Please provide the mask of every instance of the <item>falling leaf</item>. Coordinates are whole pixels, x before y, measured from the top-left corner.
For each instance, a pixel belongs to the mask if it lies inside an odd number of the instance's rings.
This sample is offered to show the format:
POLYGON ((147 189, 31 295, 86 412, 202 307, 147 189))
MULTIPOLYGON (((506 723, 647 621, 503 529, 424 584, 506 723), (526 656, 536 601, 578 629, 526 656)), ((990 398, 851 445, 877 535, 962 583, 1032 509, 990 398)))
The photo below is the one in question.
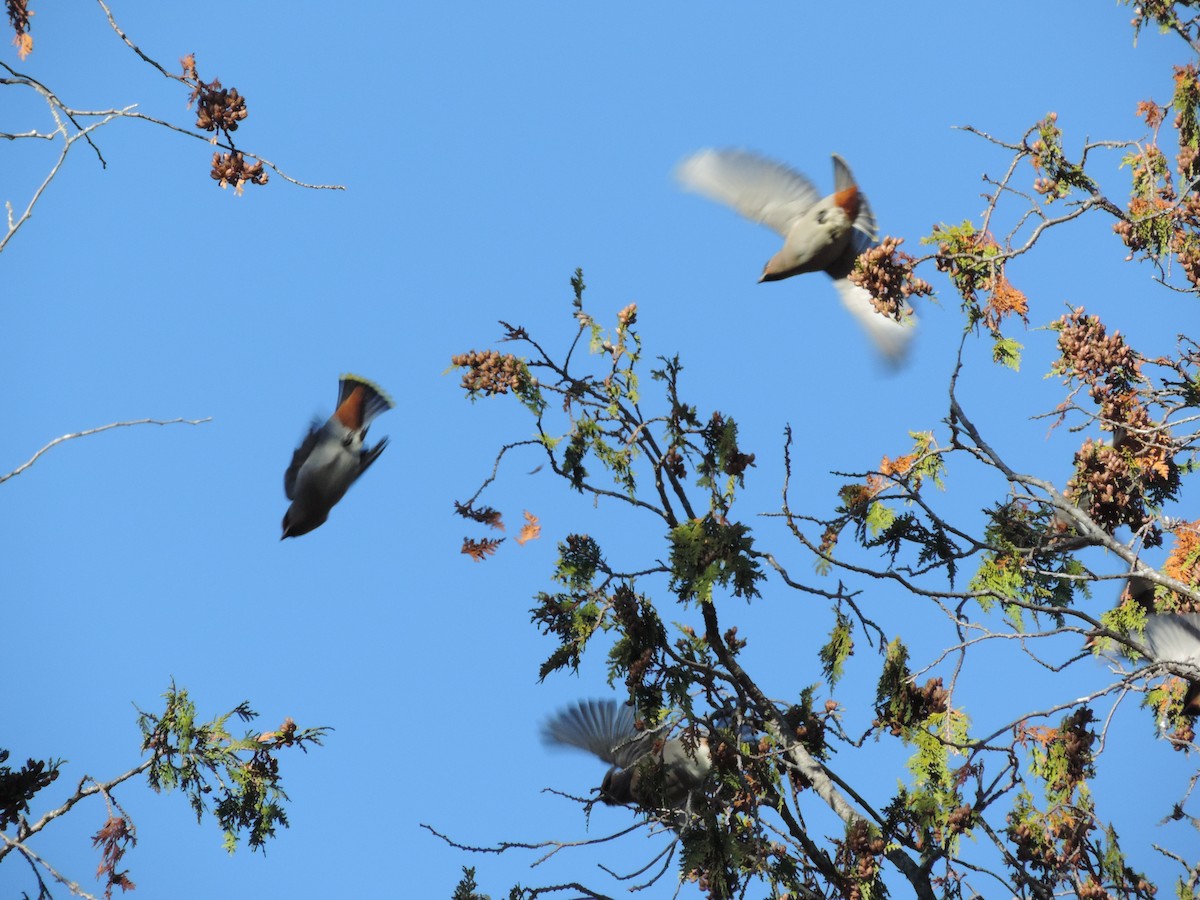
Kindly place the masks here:
POLYGON ((541 530, 541 526, 537 517, 528 511, 524 511, 524 516, 526 523, 522 527, 520 534, 516 539, 517 544, 522 545, 531 540, 534 540, 540 537, 541 530))
POLYGON ((461 552, 469 556, 476 561, 482 561, 495 552, 499 544, 503 542, 503 538, 493 540, 491 539, 485 539, 477 541, 465 537, 461 552))

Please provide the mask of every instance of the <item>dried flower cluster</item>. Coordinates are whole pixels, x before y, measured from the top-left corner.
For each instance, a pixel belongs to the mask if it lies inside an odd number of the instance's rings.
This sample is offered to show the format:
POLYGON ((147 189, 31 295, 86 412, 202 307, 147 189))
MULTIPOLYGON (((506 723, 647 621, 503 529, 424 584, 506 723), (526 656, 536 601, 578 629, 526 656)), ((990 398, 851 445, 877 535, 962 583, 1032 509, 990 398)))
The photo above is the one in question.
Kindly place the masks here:
POLYGON ((223 188, 233 185, 238 196, 242 195, 245 184, 265 185, 270 180, 261 159, 247 165, 243 154, 234 145, 232 134, 248 116, 245 97, 235 88, 225 89, 217 78, 208 83, 199 77, 194 53, 180 58, 182 76, 172 76, 192 88, 187 105, 196 104, 196 128, 214 133, 211 143, 218 144, 218 135, 223 135, 227 143, 222 145, 229 152, 213 154, 210 176, 223 188))
POLYGON ((479 394, 487 396, 506 393, 510 390, 516 391, 520 389, 526 377, 526 370, 520 360, 512 354, 502 354, 495 350, 477 351, 472 350, 467 353, 454 355, 451 359, 452 365, 466 369, 462 376, 461 385, 472 396, 479 394))
POLYGON ((1067 494, 1072 501, 1085 509, 1095 522, 1110 533, 1122 525, 1127 525, 1136 531, 1150 524, 1151 520, 1142 502, 1138 485, 1130 476, 1129 467, 1120 453, 1109 445, 1094 442, 1089 438, 1076 454, 1074 462, 1075 472, 1069 484, 1067 494))
POLYGON ((33 46, 33 39, 29 33, 31 12, 28 8, 28 0, 6 0, 6 6, 10 23, 15 33, 13 43, 18 49, 18 57, 23 60, 31 53, 33 46))
POLYGON ((248 113, 244 96, 240 95, 236 88, 223 89, 218 80, 208 84, 200 82, 193 91, 193 97, 197 102, 197 116, 196 127, 206 131, 218 131, 231 132, 237 130, 239 122, 247 117, 248 113))
POLYGON ((1098 405, 1101 427, 1115 434, 1111 446, 1087 439, 1075 456, 1075 472, 1068 486, 1068 496, 1082 506, 1097 523, 1110 532, 1123 524, 1137 530, 1148 528, 1146 539, 1149 545, 1161 544, 1161 535, 1146 508, 1146 500, 1157 503, 1174 493, 1180 480, 1174 458, 1178 450, 1167 426, 1154 422, 1139 395, 1142 360, 1117 331, 1110 335, 1097 317, 1084 315, 1082 307, 1057 321, 1059 357, 1051 371, 1087 385, 1090 398, 1098 405))
POLYGON ((246 182, 259 185, 267 184, 268 176, 261 161, 247 165, 241 151, 234 151, 230 153, 214 153, 210 175, 224 188, 232 184, 239 194, 246 182))
POLYGON ((898 321, 911 314, 907 301, 911 295, 927 296, 933 293, 932 285, 914 275, 913 268, 915 258, 897 249, 904 239, 887 236, 878 245, 861 254, 848 278, 851 282, 867 291, 877 312, 898 321))
POLYGON ((1054 327, 1059 332, 1058 343, 1060 358, 1054 365, 1053 372, 1077 378, 1089 386, 1092 397, 1100 403, 1102 396, 1117 392, 1127 392, 1140 377, 1141 359, 1117 332, 1108 335, 1105 327, 1097 316, 1086 316, 1082 306, 1061 317, 1054 327))

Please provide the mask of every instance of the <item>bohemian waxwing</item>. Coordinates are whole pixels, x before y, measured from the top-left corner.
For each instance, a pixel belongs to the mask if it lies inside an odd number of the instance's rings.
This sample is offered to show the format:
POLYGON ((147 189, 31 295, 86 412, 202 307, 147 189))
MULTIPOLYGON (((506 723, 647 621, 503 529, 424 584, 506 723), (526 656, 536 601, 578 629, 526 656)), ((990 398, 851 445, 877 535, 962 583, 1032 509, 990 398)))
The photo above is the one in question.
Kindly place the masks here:
POLYGON ((365 447, 364 441, 369 425, 378 415, 395 406, 390 397, 374 383, 355 375, 347 374, 340 377, 338 405, 333 415, 322 425, 315 421, 293 457, 284 477, 285 494, 292 502, 283 519, 282 539, 306 534, 325 522, 331 509, 344 495, 348 489, 379 456, 388 443, 386 436, 373 447, 365 447))
POLYGON ((785 239, 784 246, 767 262, 759 283, 822 270, 833 279, 840 298, 881 353, 894 365, 902 362, 915 331, 916 317, 909 311, 901 322, 875 311, 869 292, 847 280, 857 257, 879 240, 876 222, 865 196, 859 191, 849 167, 842 158, 834 153, 835 192, 823 198, 806 177, 779 163, 746 151, 705 149, 687 158, 678 168, 675 175, 686 188, 729 206, 750 220, 767 225, 785 239))
POLYGON ((577 747, 593 754, 611 765, 599 790, 601 800, 610 805, 637 804, 647 810, 692 811, 694 795, 700 793, 711 768, 711 761, 706 740, 702 738, 692 743, 679 738, 666 739, 664 730, 649 732, 636 730, 632 708, 612 700, 587 700, 559 711, 544 724, 542 734, 544 743, 577 747))

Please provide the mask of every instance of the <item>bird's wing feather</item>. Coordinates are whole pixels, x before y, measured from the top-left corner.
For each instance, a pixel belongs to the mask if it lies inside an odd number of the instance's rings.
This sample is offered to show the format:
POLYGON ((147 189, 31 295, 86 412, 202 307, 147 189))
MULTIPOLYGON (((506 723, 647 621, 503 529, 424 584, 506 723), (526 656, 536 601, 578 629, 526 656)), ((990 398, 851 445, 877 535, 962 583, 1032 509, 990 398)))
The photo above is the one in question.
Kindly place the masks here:
POLYGON ((388 437, 383 437, 374 447, 364 450, 360 458, 359 471, 356 477, 361 476, 380 455, 388 444, 388 437))
POLYGON ((637 731, 634 725, 634 716, 631 708, 612 700, 586 700, 560 711, 544 724, 542 732, 543 742, 571 746, 587 751, 607 762, 624 769, 630 766, 649 751, 653 742, 653 736, 637 731))
POLYGON ((916 331, 917 317, 910 312, 902 322, 876 312, 869 293, 863 288, 853 284, 846 278, 835 278, 834 283, 843 304, 865 331, 875 346, 892 365, 900 365, 904 360, 916 331))
POLYGON ((1164 613, 1147 615, 1145 627, 1145 643, 1156 661, 1169 662, 1187 662, 1200 664, 1200 613, 1164 613))
POLYGON ((317 444, 321 428, 319 421, 314 420, 300 446, 295 450, 290 464, 285 473, 284 480, 285 494, 288 500, 294 500, 294 488, 298 472, 317 444))
POLYGON ((745 151, 707 149, 697 153, 682 162, 676 170, 677 179, 687 188, 729 206, 750 220, 764 224, 786 238, 794 223, 820 199, 820 194, 807 178, 784 165, 745 151))

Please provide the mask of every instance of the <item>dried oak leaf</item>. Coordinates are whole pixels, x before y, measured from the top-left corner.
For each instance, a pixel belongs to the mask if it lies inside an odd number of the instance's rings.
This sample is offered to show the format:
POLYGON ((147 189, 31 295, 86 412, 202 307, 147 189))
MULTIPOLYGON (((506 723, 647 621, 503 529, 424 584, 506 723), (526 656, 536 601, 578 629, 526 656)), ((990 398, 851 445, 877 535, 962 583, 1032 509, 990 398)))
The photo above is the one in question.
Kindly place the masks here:
POLYGON ((524 511, 524 516, 526 523, 523 525, 520 533, 516 540, 519 545, 522 545, 529 541, 539 538, 541 533, 541 526, 537 517, 528 511, 524 511))
POLYGON ((461 552, 469 556, 476 561, 481 561, 485 559, 496 552, 499 544, 503 542, 504 538, 496 539, 484 539, 476 541, 470 538, 464 538, 464 540, 461 552))

